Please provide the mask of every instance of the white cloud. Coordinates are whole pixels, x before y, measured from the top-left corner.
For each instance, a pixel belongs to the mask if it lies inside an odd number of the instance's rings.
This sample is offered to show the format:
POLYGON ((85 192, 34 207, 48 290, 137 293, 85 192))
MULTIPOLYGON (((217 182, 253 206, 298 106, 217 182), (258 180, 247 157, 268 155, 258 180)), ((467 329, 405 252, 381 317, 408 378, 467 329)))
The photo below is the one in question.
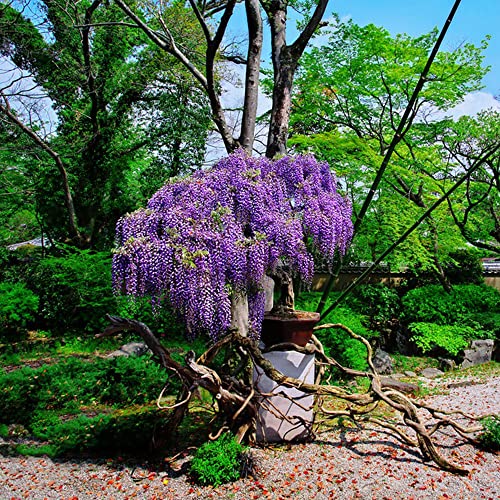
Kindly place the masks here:
POLYGON ((473 93, 467 94, 462 102, 447 112, 446 115, 451 116, 454 118, 458 118, 461 116, 475 116, 478 112, 489 109, 500 111, 500 102, 496 100, 492 94, 485 92, 475 92, 473 93))

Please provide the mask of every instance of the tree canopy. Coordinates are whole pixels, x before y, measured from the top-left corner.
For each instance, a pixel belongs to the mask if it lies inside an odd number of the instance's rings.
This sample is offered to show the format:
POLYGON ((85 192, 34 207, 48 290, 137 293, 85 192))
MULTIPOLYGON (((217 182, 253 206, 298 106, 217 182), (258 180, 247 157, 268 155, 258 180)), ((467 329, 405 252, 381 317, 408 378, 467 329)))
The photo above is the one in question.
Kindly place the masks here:
POLYGON ((462 176, 471 173, 467 183, 426 219, 417 232, 412 233, 386 260, 396 266, 406 266, 421 271, 431 271, 444 280, 442 263, 452 260, 451 254, 469 241, 479 247, 498 252, 498 242, 495 238, 495 210, 498 214, 498 178, 494 165, 498 163, 499 153, 488 156, 500 143, 500 137, 495 134, 495 112, 453 120, 445 115, 468 94, 481 88, 481 80, 488 68, 483 67, 483 51, 486 41, 480 46, 465 44, 450 52, 439 52, 431 66, 422 89, 410 110, 408 122, 403 129, 391 161, 366 216, 360 211, 415 88, 438 35, 436 31, 414 38, 407 35, 391 36, 386 29, 370 25, 364 27, 342 22, 331 31, 328 44, 310 49, 304 56, 297 76, 292 109, 290 145, 298 151, 311 151, 336 169, 352 202, 357 230, 353 245, 354 259, 373 261, 462 176), (481 168, 472 172, 474 162, 481 162, 481 168), (480 222, 480 211, 491 214, 480 222))
POLYGON ((141 209, 120 219, 117 230, 118 247, 113 262, 115 288, 133 296, 150 296, 157 308, 163 305, 172 306, 183 318, 192 334, 208 332, 214 340, 226 333, 232 322, 232 304, 236 296, 243 295, 248 298, 248 310, 251 336, 259 339, 266 299, 263 283, 265 274, 278 275, 279 267, 283 267, 306 282, 311 283, 314 270, 313 254, 326 265, 332 265, 337 252, 346 253, 352 234, 350 203, 337 193, 335 180, 326 163, 318 163, 312 156, 284 157, 274 162, 265 158, 251 158, 242 150, 223 159, 212 169, 198 172, 189 178, 169 182, 151 198, 146 209, 141 209))
MULTIPOLYGON (((138 31, 107 23, 125 17, 116 6, 71 2, 65 6, 51 0, 36 3, 2 4, 0 8, 0 53, 12 68, 12 74, 1 87, 0 118, 12 133, 22 132, 32 143, 30 173, 37 182, 35 200, 38 213, 44 218, 46 228, 54 238, 70 237, 79 245, 93 245, 96 241, 109 242, 112 237, 114 224, 123 211, 133 209, 159 187, 169 175, 187 172, 201 164, 208 130, 207 103, 205 96, 174 59, 161 52, 138 31), (48 103, 52 109, 40 114, 40 108, 48 103), (139 184, 138 177, 147 174, 147 182, 139 184)), ((190 32, 189 40, 196 44, 196 33, 188 16, 182 8, 174 7, 171 14, 180 31, 190 32)))

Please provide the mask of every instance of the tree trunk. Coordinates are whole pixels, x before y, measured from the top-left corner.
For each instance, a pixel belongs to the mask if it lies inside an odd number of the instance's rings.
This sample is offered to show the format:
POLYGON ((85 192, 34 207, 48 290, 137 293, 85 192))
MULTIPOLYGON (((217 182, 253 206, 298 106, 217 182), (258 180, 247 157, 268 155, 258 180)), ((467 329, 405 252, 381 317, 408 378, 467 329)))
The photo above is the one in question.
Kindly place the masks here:
POLYGON ((255 131, 258 100, 258 94, 260 70, 262 45, 263 41, 263 30, 262 19, 258 0, 246 0, 245 4, 246 8, 249 39, 247 58, 245 86, 245 94, 240 136, 238 142, 248 153, 252 152, 253 145, 255 137, 255 131))
POLYGON ((281 61, 278 73, 275 78, 273 93, 273 105, 271 115, 266 153, 267 157, 272 158, 286 154, 286 147, 291 109, 291 99, 293 79, 297 64, 290 58, 289 51, 286 47, 282 51, 287 54, 283 57, 284 61, 281 61))
POLYGON ((320 24, 329 0, 319 0, 317 5, 307 24, 294 42, 290 45, 286 45, 286 31, 288 0, 272 0, 268 2, 261 2, 267 14, 271 30, 271 41, 274 78, 273 99, 266 154, 270 158, 280 155, 286 154, 286 147, 291 109, 291 100, 293 81, 298 62, 309 41, 320 24))

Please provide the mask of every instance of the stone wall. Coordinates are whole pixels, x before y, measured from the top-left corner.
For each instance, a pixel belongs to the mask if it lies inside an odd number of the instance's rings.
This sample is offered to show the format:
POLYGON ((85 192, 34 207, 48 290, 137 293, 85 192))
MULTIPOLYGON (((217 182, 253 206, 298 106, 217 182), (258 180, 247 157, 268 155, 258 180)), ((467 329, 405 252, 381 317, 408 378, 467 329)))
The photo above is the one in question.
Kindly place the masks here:
MULTIPOLYGON (((370 284, 383 283, 391 287, 396 287, 407 277, 405 273, 399 272, 381 272, 380 271, 371 274, 364 282, 370 284)), ((335 281, 333 289, 337 291, 344 290, 353 281, 358 278, 361 272, 347 272, 343 273, 340 273, 338 278, 335 281)), ((500 272, 489 272, 484 274, 485 283, 488 285, 500 290, 500 272)), ((329 275, 325 273, 317 273, 314 277, 312 287, 312 291, 321 291, 328 279, 329 275)))

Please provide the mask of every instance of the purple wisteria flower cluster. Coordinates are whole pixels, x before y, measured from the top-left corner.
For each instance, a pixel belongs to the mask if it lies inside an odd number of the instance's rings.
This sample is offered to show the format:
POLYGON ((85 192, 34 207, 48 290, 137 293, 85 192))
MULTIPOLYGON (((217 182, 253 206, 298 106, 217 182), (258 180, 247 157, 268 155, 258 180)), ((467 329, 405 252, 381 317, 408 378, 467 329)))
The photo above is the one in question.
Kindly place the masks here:
POLYGON ((313 250, 327 265, 332 263, 336 252, 345 253, 352 237, 351 206, 336 190, 336 182, 327 164, 317 162, 313 156, 284 157, 274 161, 264 158, 252 158, 241 150, 219 161, 216 167, 198 172, 188 178, 170 181, 153 196, 147 206, 121 218, 117 225, 117 247, 113 260, 113 279, 115 291, 134 296, 150 296, 155 307, 167 304, 179 312, 191 333, 207 332, 215 340, 231 326, 231 297, 235 294, 246 294, 248 298, 250 327, 255 338, 259 336, 264 312, 265 296, 261 284, 265 274, 271 274, 280 261, 306 282, 311 282, 314 269, 313 250))

